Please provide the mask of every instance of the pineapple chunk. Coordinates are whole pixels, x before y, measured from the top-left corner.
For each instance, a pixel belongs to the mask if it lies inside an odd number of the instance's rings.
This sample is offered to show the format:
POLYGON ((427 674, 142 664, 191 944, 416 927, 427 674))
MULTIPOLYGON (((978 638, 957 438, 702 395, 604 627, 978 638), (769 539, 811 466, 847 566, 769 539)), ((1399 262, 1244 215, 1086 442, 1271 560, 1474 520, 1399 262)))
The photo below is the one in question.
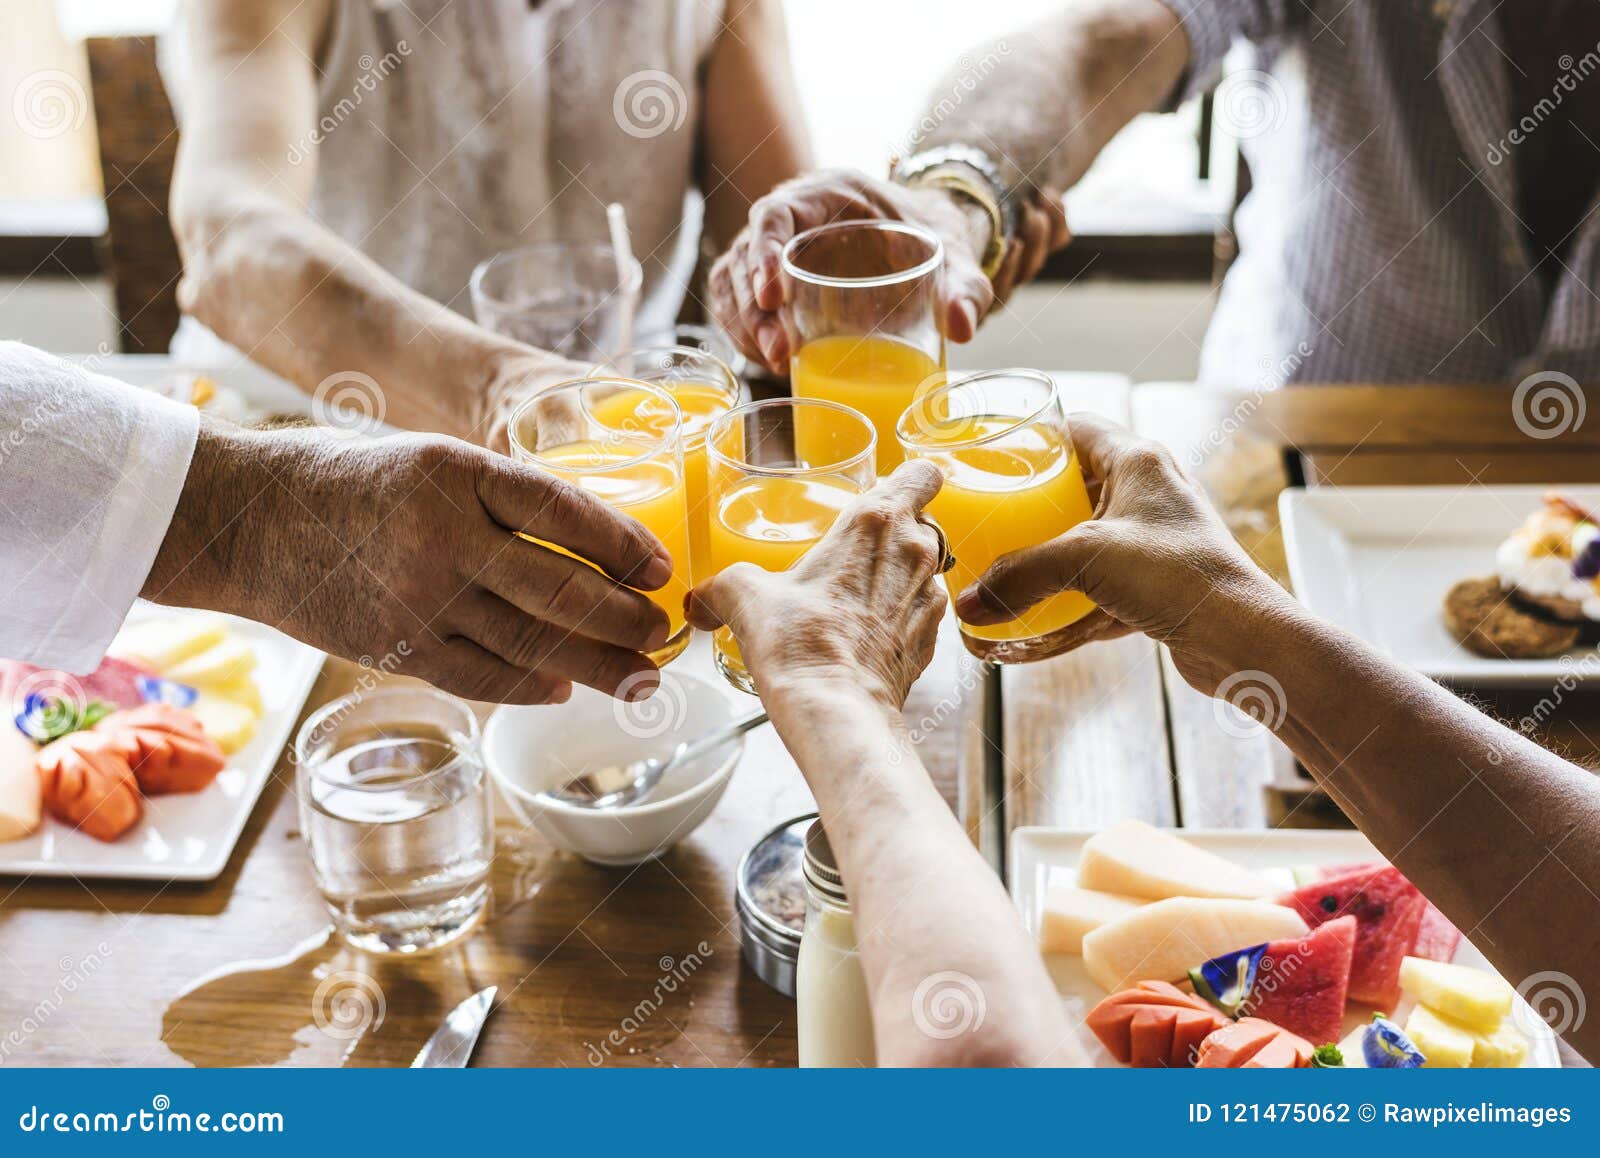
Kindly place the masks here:
POLYGON ((255 651, 248 642, 236 639, 228 639, 163 671, 165 678, 178 683, 208 689, 247 678, 257 665, 255 651))
POLYGON ((1491 1032, 1476 1035, 1471 1066, 1475 1068, 1517 1068, 1522 1066, 1528 1052, 1528 1041, 1516 1026, 1511 1018, 1507 1018, 1498 1028, 1491 1032))
POLYGON ((252 677, 247 675, 238 679, 206 688, 207 692, 245 707, 259 720, 264 714, 263 701, 258 687, 252 677))
POLYGON ((208 692, 201 692, 191 709, 199 719, 207 735, 217 742, 225 754, 231 755, 250 741, 256 729, 256 718, 248 707, 208 692))
POLYGON ((1476 1040, 1469 1030, 1419 1004, 1414 1008, 1405 1025, 1405 1033, 1426 1057, 1425 1068, 1467 1068, 1472 1062, 1476 1040))
POLYGON ((1408 956, 1403 960, 1400 971, 1400 985, 1421 1003, 1473 1030, 1492 1032, 1499 1026, 1511 1008, 1513 993, 1511 986, 1494 974, 1465 966, 1408 956))
POLYGON ((112 655, 141 663, 159 673, 221 643, 227 635, 226 621, 216 616, 156 617, 128 625, 119 634, 109 650, 112 655))

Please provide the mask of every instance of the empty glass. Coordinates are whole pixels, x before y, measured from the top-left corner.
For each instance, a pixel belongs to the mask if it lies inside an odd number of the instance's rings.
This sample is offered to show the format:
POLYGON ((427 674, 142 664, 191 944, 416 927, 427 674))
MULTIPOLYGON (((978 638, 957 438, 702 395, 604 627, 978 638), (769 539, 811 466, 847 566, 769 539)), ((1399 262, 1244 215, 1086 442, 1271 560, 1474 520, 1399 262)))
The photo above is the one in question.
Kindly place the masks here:
POLYGON ((377 953, 414 953, 438 948, 468 934, 486 910, 493 845, 491 807, 480 750, 478 721, 466 703, 432 689, 404 687, 353 694, 328 705, 308 718, 296 740, 297 788, 301 825, 318 887, 339 931, 355 948, 377 953))
POLYGON ((637 260, 620 272, 613 248, 608 244, 548 242, 506 251, 478 265, 471 278, 470 289, 476 321, 492 331, 576 361, 591 363, 609 358, 633 345, 631 330, 643 282, 643 269, 637 260))

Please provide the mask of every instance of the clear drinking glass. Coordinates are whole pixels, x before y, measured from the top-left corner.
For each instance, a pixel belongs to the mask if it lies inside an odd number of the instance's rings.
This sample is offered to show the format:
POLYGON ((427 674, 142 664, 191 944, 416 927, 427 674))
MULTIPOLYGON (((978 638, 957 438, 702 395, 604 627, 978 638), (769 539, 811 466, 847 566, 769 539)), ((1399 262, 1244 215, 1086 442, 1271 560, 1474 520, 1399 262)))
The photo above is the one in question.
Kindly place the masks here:
POLYGON ((492 331, 576 361, 591 363, 611 357, 633 345, 631 330, 643 282, 643 268, 637 260, 620 273, 614 249, 608 244, 545 242, 503 252, 477 265, 469 283, 476 321, 492 331))
POLYGON ((586 490, 638 520, 666 547, 673 561, 673 576, 663 588, 643 593, 667 612, 672 630, 668 642, 649 656, 659 667, 680 655, 692 637, 682 605, 690 586, 693 565, 684 470, 681 408, 670 393, 659 387, 624 378, 598 377, 576 380, 541 390, 523 402, 513 413, 509 427, 513 456, 586 490))
MULTIPOLYGON (((771 571, 783 571, 794 565, 828 530, 844 507, 875 484, 876 432, 865 416, 841 404, 821 400, 780 398, 745 404, 720 417, 706 436, 712 518, 709 531, 712 575, 737 562, 751 562, 771 571)), ((729 628, 716 631, 713 650, 716 666, 734 687, 753 694, 758 691, 729 628)))
MULTIPOLYGON (((944 484, 926 510, 944 532, 956 563, 944 578, 952 600, 1000 556, 1050 540, 1092 517, 1093 510, 1053 379, 1038 370, 1009 369, 959 378, 923 396, 901 416, 896 434, 908 457, 931 460, 944 476, 944 484)), ((967 649, 978 658, 1001 663, 1031 662, 1058 654, 1066 644, 1064 629, 1090 612, 1094 604, 1080 592, 1068 591, 1052 596, 1005 623, 991 626, 959 625, 967 649)))
POLYGON ((728 365, 708 352, 687 346, 663 346, 634 349, 595 371, 655 385, 671 394, 682 412, 684 475, 689 517, 692 583, 698 584, 711 576, 709 541, 709 510, 707 485, 706 434, 713 421, 739 404, 740 383, 728 365))
POLYGON ((916 397, 944 382, 946 345, 935 315, 935 285, 945 256, 938 237, 915 226, 893 221, 841 221, 805 231, 791 239, 781 255, 790 300, 785 315, 791 343, 791 379, 794 396, 832 400, 865 414, 877 429, 877 472, 888 475, 904 458, 895 436, 895 423, 916 397))
POLYGON ((355 948, 376 953, 414 953, 438 948, 469 933, 486 909, 493 847, 491 807, 480 750, 478 721, 466 703, 431 689, 406 687, 353 694, 326 706, 306 720, 296 740, 297 791, 301 824, 317 885, 339 931, 355 948))

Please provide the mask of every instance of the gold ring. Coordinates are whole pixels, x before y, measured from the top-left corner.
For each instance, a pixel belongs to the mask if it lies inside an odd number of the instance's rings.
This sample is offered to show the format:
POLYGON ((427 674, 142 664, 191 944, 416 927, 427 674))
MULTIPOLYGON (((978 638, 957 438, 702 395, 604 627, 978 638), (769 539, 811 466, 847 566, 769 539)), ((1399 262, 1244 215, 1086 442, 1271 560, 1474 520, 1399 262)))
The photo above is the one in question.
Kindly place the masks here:
POLYGON ((919 514, 916 521, 932 530, 936 534, 939 563, 936 573, 942 575, 952 570, 956 563, 956 559, 950 548, 947 537, 940 526, 924 514, 919 514))

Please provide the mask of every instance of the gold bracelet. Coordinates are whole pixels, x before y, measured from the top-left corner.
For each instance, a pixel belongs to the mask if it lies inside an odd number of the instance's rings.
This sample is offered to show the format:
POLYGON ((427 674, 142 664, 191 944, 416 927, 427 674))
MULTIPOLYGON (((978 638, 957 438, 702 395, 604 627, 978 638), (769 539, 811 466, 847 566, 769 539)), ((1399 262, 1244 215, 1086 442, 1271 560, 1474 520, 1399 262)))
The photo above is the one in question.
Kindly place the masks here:
POLYGON ((1003 212, 988 183, 964 171, 964 165, 933 169, 918 175, 909 183, 913 187, 930 187, 942 189, 965 198, 979 206, 988 216, 990 224, 989 238, 981 263, 983 273, 992 281, 998 272, 1006 254, 1006 242, 1003 212))

